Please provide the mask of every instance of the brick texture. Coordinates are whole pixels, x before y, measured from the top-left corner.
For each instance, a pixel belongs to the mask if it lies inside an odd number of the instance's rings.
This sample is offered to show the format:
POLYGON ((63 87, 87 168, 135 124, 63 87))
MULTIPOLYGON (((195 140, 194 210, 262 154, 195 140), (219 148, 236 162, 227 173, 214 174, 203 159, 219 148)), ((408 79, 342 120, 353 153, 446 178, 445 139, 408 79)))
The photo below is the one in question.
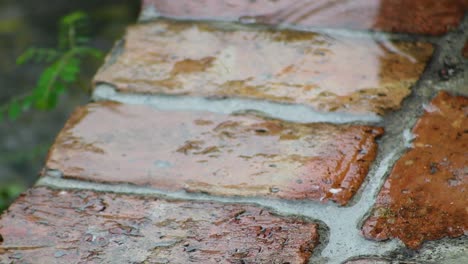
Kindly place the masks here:
POLYGON ((69 120, 53 146, 46 164, 48 168, 62 171, 65 177, 99 182, 124 183, 153 186, 160 189, 207 193, 225 196, 264 196, 294 199, 332 200, 345 205, 359 187, 367 173, 369 166, 376 156, 375 138, 384 132, 381 128, 366 126, 333 125, 324 123, 304 124, 291 123, 248 115, 227 115, 202 112, 171 112, 157 111, 147 106, 125 105, 114 103, 99 103, 78 109, 69 120))
POLYGON ((371 37, 353 38, 342 36, 329 36, 309 32, 261 30, 249 28, 232 29, 209 24, 159 21, 130 27, 126 36, 123 53, 116 58, 108 58, 109 65, 100 70, 95 78, 96 83, 110 83, 116 86, 119 91, 128 92, 202 96, 209 97, 235 97, 274 101, 284 103, 298 103, 308 105, 322 111, 338 111, 381 114, 386 110, 399 108, 401 102, 410 92, 410 88, 419 78, 432 54, 433 48, 431 44, 399 41, 377 41, 371 37))
POLYGON ((288 218, 276 216, 265 210, 247 205, 226 205, 208 202, 172 202, 150 197, 140 198, 131 196, 99 193, 88 191, 55 191, 43 188, 33 188, 18 199, 0 219, 0 263, 140 263, 307 263, 314 247, 318 243, 317 225, 294 217, 288 218))
POLYGON ((468 1, 464 0, 359 0, 348 1, 310 0, 217 0, 183 0, 179 1, 167 0, 143 0, 144 7, 154 6, 159 13, 165 16, 187 19, 209 19, 264 23, 269 24, 278 24, 283 23, 304 26, 380 30, 394 32, 399 32, 434 35, 442 34, 453 28, 457 27, 468 7, 468 1))
POLYGON ((416 249, 425 241, 439 239, 446 236, 453 237, 462 236, 468 229, 468 216, 466 204, 468 197, 467 191, 468 179, 468 97, 452 96, 442 91, 426 108, 426 111, 413 129, 416 138, 413 143, 413 147, 397 162, 379 195, 371 217, 364 224, 363 231, 365 236, 372 239, 383 240, 394 237, 401 239, 409 248, 416 249))

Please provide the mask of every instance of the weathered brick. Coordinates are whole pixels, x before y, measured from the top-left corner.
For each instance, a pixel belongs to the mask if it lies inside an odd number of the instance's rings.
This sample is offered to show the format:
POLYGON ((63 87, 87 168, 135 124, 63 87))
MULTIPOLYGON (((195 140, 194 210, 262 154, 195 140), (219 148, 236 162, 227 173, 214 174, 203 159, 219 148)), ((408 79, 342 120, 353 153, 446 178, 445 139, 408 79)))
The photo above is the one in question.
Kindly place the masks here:
POLYGON ((263 196, 296 199, 332 200, 345 205, 359 187, 367 173, 369 165, 375 158, 376 150, 375 138, 383 133, 382 128, 354 125, 335 125, 322 123, 304 124, 291 123, 247 115, 228 115, 203 112, 167 112, 155 110, 147 106, 110 103, 99 103, 78 109, 70 119, 52 147, 47 163, 47 168, 61 170, 65 177, 99 182, 126 183, 148 185, 167 190, 185 190, 191 192, 203 192, 225 196, 263 196))
POLYGON ((294 217, 280 217, 260 208, 247 205, 232 205, 209 202, 172 202, 154 198, 145 198, 87 191, 56 191, 43 188, 34 188, 18 199, 0 219, 0 233, 4 240, 0 242, 0 263, 192 263, 307 263, 314 247, 318 242, 317 225, 294 217))
POLYGON ((168 0, 143 0, 144 7, 154 6, 159 13, 165 16, 187 19, 206 19, 253 22, 271 24, 287 23, 304 26, 361 29, 371 29, 387 31, 436 35, 444 33, 453 28, 457 27, 463 17, 464 13, 468 8, 468 0, 370 0, 336 1, 324 0, 254 0, 186 0, 178 1, 168 0))
POLYGON ((446 236, 453 237, 461 236, 467 231, 468 225, 467 203, 468 199, 467 187, 468 181, 468 97, 452 96, 443 91, 426 107, 426 111, 412 131, 416 137, 413 143, 413 147, 398 160, 389 177, 385 183, 379 195, 371 217, 364 223, 363 232, 367 238, 382 240, 393 238, 399 238, 409 247, 413 249, 419 248, 424 241, 439 239, 446 236))
POLYGON ((410 92, 410 87, 417 81, 432 53, 433 49, 432 44, 397 41, 379 41, 371 37, 328 36, 310 32, 263 30, 248 28, 226 28, 222 26, 202 23, 172 22, 160 21, 131 27, 126 35, 123 54, 109 61, 115 62, 100 70, 95 78, 95 83, 104 82, 114 84, 118 90, 125 92, 160 93, 175 95, 190 95, 210 97, 239 97, 309 105, 319 110, 370 113, 382 113, 386 110, 399 108, 401 102, 410 92))

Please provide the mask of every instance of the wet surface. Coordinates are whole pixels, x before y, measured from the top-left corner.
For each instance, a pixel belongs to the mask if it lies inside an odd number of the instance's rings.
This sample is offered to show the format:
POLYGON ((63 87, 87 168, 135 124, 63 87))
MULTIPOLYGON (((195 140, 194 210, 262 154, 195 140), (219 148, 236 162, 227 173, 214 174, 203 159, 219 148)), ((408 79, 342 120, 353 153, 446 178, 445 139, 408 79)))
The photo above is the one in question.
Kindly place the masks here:
POLYGON ((35 188, 30 190, 12 205, 8 213, 3 215, 0 221, 0 263, 115 263, 116 259, 120 263, 264 263, 306 263, 318 241, 317 225, 294 217, 280 217, 260 208, 244 205, 231 205, 208 202, 170 202, 155 198, 141 198, 125 195, 105 194, 88 191, 54 191, 44 188, 35 188))
POLYGON ((419 78, 432 54, 433 48, 429 43, 377 40, 371 36, 353 37, 284 30, 278 31, 240 26, 236 28, 209 24, 159 21, 130 27, 126 36, 122 54, 115 58, 116 62, 103 68, 95 77, 95 81, 110 83, 116 86, 119 91, 130 92, 213 97, 234 97, 266 100, 284 103, 296 103, 308 105, 319 111, 336 111, 352 113, 383 113, 387 110, 399 108, 401 102, 410 92, 410 88, 419 78))
POLYGON ((346 264, 389 264, 392 262, 383 259, 375 258, 361 258, 363 259, 359 259, 351 260, 344 263, 346 264))
POLYGON ((466 209, 468 178, 468 98, 460 96, 452 96, 445 92, 441 92, 429 105, 425 106, 426 111, 413 129, 415 137, 411 149, 398 160, 389 177, 379 195, 374 209, 371 215, 364 224, 363 233, 368 238, 382 240, 393 238, 398 238, 404 242, 406 246, 412 249, 418 249, 424 241, 440 239, 447 236, 452 237, 462 236, 468 229, 468 214, 466 209))
POLYGON ((366 126, 335 125, 322 123, 300 124, 266 119, 249 115, 227 115, 202 112, 158 111, 146 106, 128 105, 105 102, 78 109, 71 118, 53 146, 46 164, 47 168, 61 170, 65 177, 100 182, 117 183, 121 182, 139 185, 148 185, 167 190, 186 190, 190 192, 201 192, 224 196, 263 196, 296 199, 331 200, 345 205, 360 186, 376 153, 375 138, 384 133, 381 128, 366 126))
POLYGON ((442 34, 458 26, 465 12, 468 8, 468 0, 414 0, 410 1, 400 0, 356 0, 352 1, 328 0, 201 0, 184 0, 180 1, 162 0, 144 0, 143 4, 145 8, 154 7, 158 14, 165 16, 186 19, 208 19, 238 21, 246 23, 255 23, 278 24, 283 23, 304 26, 380 30, 392 32, 399 32, 434 35, 442 34))

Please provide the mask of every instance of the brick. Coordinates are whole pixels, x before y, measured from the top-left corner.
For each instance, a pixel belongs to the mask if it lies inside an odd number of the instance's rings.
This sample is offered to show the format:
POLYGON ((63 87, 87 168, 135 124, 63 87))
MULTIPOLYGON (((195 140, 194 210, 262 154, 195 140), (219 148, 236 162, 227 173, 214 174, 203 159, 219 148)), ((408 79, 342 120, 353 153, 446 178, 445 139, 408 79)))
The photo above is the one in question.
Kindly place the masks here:
POLYGON ((367 238, 381 240, 392 238, 400 238, 409 248, 416 249, 425 241, 439 239, 445 237, 456 237, 461 236, 467 231, 468 223, 467 205, 468 197, 466 189, 468 185, 468 97, 452 96, 443 91, 426 107, 426 111, 412 131, 416 137, 413 143, 413 147, 398 160, 390 175, 378 196, 374 210, 363 226, 363 233, 367 238))
POLYGON ((311 32, 263 30, 244 27, 234 29, 221 26, 201 23, 159 21, 130 27, 126 35, 123 54, 108 60, 110 65, 100 70, 95 78, 96 83, 104 82, 114 84, 119 91, 179 95, 189 95, 209 97, 233 97, 257 99, 285 103, 296 103, 303 104, 325 111, 342 111, 358 113, 382 113, 386 110, 399 108, 401 102, 410 92, 410 87, 417 81, 433 51, 432 45, 428 43, 396 41, 377 41, 371 37, 329 36, 311 32))
POLYGON ((160 15, 185 19, 206 19, 251 22, 271 24, 278 24, 283 23, 303 26, 381 30, 386 31, 435 35, 442 34, 458 26, 465 12, 468 8, 468 1, 464 0, 360 0, 348 1, 306 0, 279 0, 275 1, 269 0, 184 0, 180 1, 164 0, 144 0, 142 8, 154 6, 160 15))
POLYGON ((45 188, 34 188, 18 199, 0 219, 0 233, 4 240, 0 244, 0 263, 193 263, 307 263, 313 249, 318 242, 317 225, 295 217, 285 217, 277 216, 263 209, 247 205, 233 205, 208 202, 168 201, 156 198, 112 194, 73 190, 67 191, 50 190, 45 188))
POLYGON ((335 125, 322 123, 304 124, 291 123, 248 115, 228 115, 203 112, 170 112, 158 111, 146 106, 111 103, 99 103, 78 109, 73 115, 59 135, 49 154, 46 167, 63 171, 64 177, 98 182, 125 183, 148 186, 171 191, 184 189, 189 192, 201 192, 224 196, 260 196, 293 199, 331 200, 345 205, 359 187, 366 175, 370 164, 376 156, 375 138, 384 132, 381 128, 367 126, 335 125))

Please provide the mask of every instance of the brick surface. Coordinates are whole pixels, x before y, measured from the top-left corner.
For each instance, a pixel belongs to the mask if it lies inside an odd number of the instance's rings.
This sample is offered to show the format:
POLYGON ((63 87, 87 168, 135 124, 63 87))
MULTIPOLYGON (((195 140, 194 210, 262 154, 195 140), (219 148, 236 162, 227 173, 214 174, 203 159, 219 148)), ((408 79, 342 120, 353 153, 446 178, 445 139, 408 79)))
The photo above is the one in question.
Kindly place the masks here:
POLYGON ((397 162, 379 195, 371 217, 364 224, 363 231, 365 236, 373 239, 382 240, 394 237, 400 239, 409 247, 413 249, 419 248, 423 241, 439 239, 446 236, 455 237, 463 235, 468 229, 467 196, 468 175, 468 97, 452 96, 442 91, 426 108, 426 112, 412 130, 416 137, 413 143, 413 147, 397 162))
POLYGON ((328 36, 309 32, 260 30, 249 28, 230 29, 202 23, 168 22, 160 21, 131 27, 126 35, 123 54, 119 55, 114 63, 102 69, 95 78, 95 83, 104 82, 116 85, 118 90, 126 92, 157 93, 176 95, 184 94, 211 97, 223 97, 227 96, 268 100, 278 102, 305 104, 324 111, 369 112, 382 113, 386 110, 399 108, 402 99, 410 93, 410 87, 417 81, 433 51, 432 45, 427 43, 415 43, 399 41, 388 41, 380 42, 370 37, 353 38, 342 36, 328 36))
POLYGON ((294 217, 287 218, 274 215, 263 209, 246 205, 230 205, 207 202, 200 203, 188 202, 171 202, 155 198, 141 198, 122 195, 98 193, 87 191, 54 191, 44 188, 36 188, 30 190, 16 201, 0 221, 0 234, 3 239, 0 243, 0 263, 193 263, 307 263, 313 249, 318 242, 317 225, 294 217))
POLYGON ((464 0, 360 0, 349 1, 311 0, 229 0, 184 0, 180 1, 166 0, 143 0, 144 7, 154 6, 159 13, 165 16, 181 18, 226 20, 252 22, 271 24, 285 23, 305 26, 346 28, 357 29, 373 29, 387 31, 436 35, 444 33, 448 30, 457 27, 468 7, 468 1, 464 0))
POLYGON ((113 103, 100 103, 87 106, 76 111, 60 134, 50 152, 46 167, 62 171, 65 177, 92 181, 118 183, 123 182, 141 185, 148 185, 167 190, 186 190, 190 192, 203 192, 219 195, 263 196, 299 199, 332 200, 344 205, 357 190, 367 173, 369 165, 375 158, 376 150, 375 138, 384 132, 377 127, 322 124, 298 124, 246 115, 233 116, 203 112, 160 112, 146 106, 124 105, 113 103))

